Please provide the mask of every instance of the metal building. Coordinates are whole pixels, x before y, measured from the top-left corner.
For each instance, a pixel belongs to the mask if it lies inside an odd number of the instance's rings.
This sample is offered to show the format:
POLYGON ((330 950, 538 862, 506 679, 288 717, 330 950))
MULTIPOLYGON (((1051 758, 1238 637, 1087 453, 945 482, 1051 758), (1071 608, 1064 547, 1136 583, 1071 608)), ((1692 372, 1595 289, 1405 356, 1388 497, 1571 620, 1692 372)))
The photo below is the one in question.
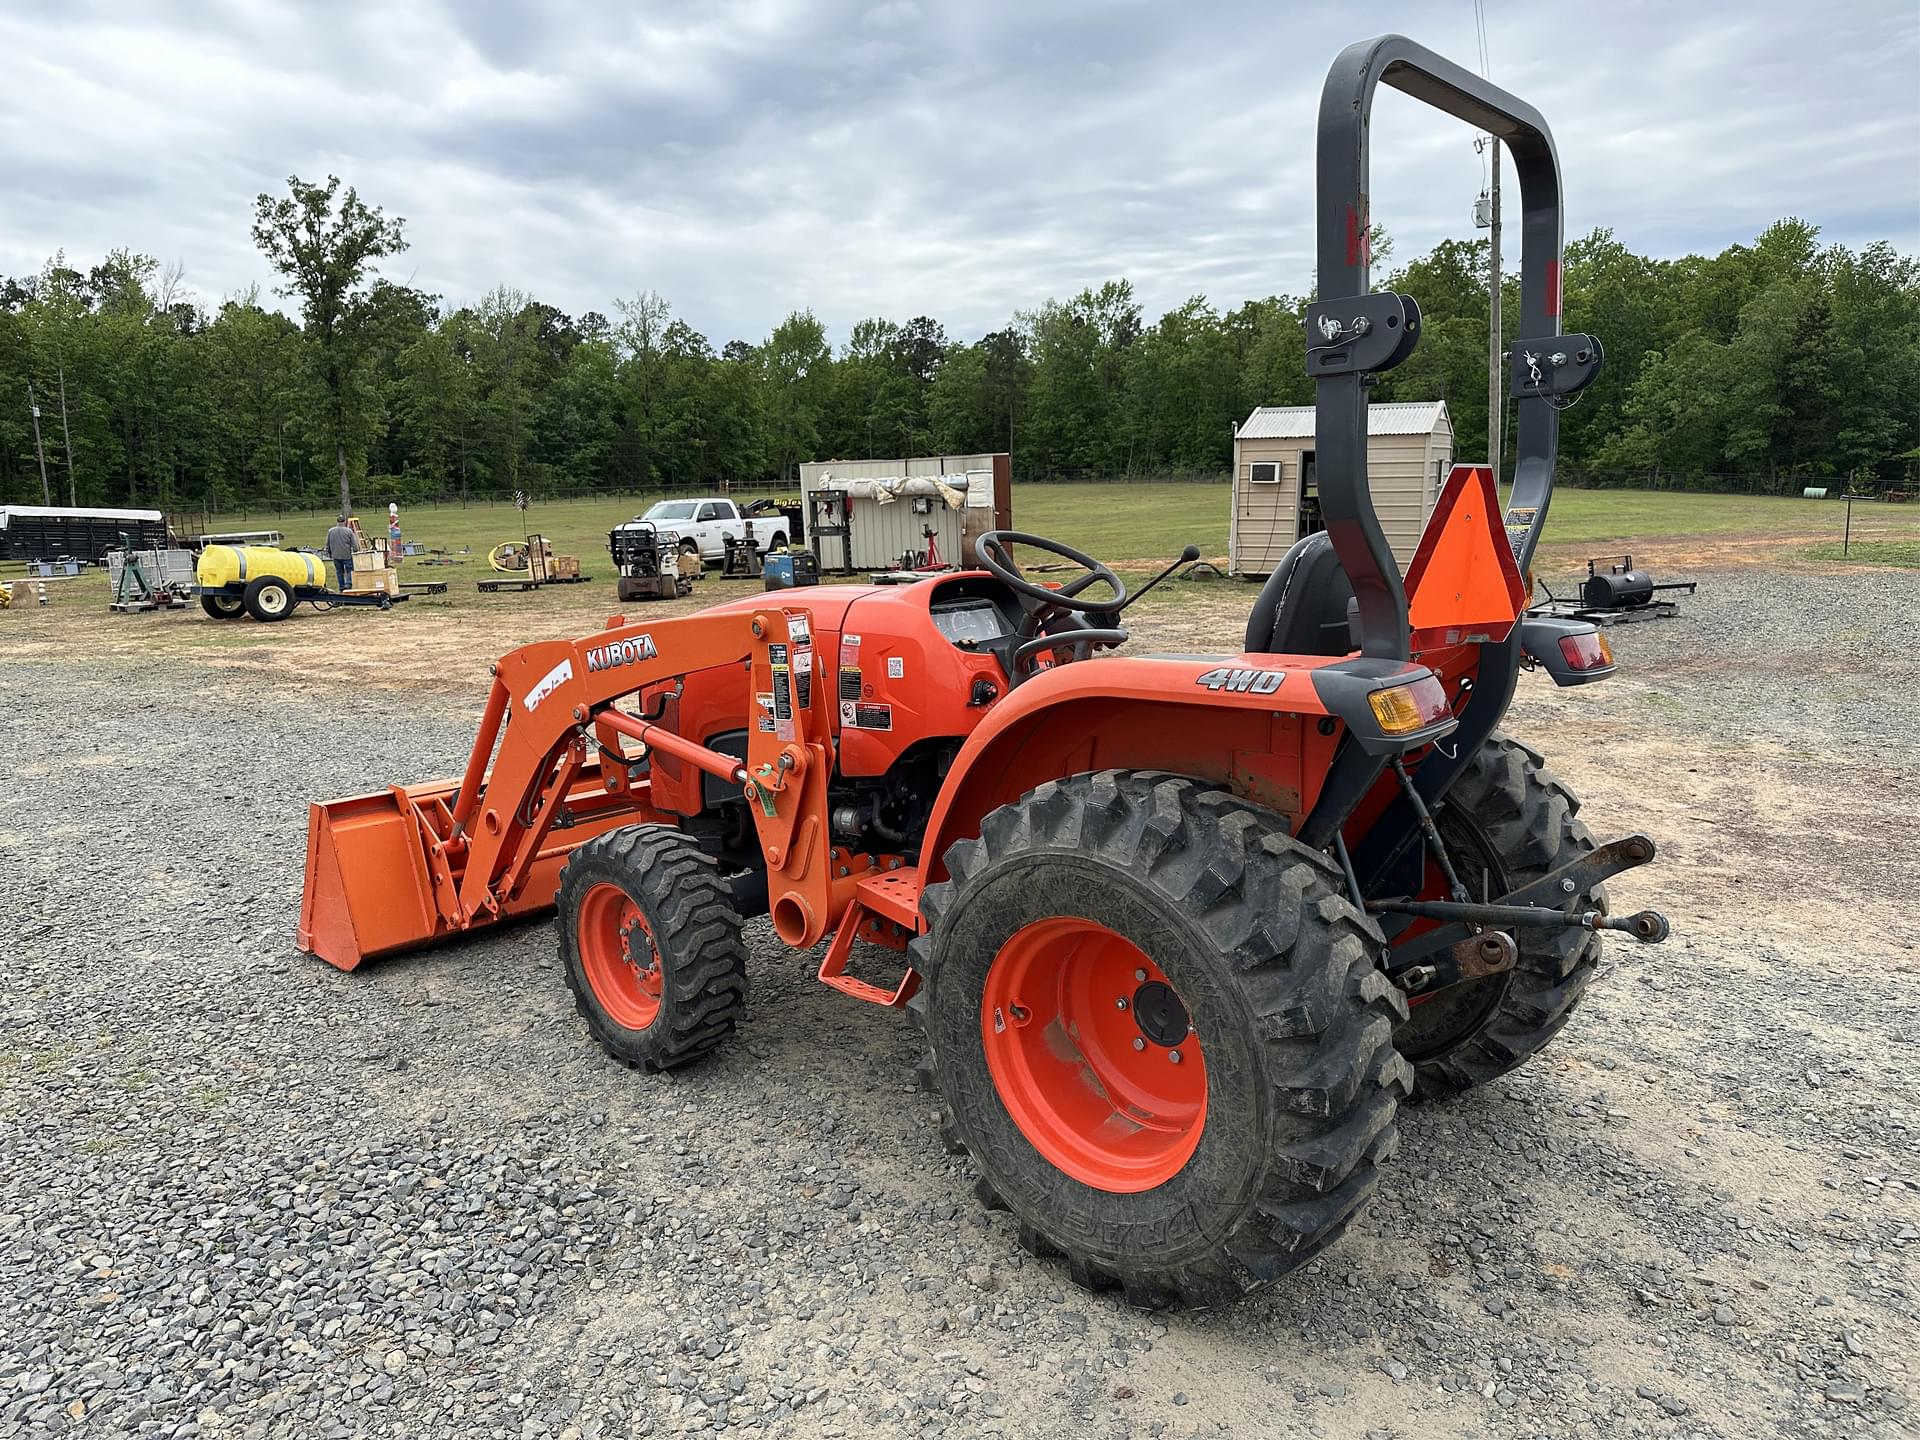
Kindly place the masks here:
POLYGON ((77 508, 16 505, 0 507, 0 558, 34 560, 78 559, 95 564, 103 564, 107 553, 121 545, 123 536, 130 536, 136 548, 165 548, 169 543, 168 528, 160 510, 87 507, 77 508))
POLYGON ((990 529, 1011 527, 1011 456, 1004 452, 972 455, 806 462, 799 467, 808 542, 823 571, 893 569, 908 555, 920 555, 931 547, 925 532, 932 529, 941 561, 951 564, 972 564, 972 541, 990 529))
MULTIPOLYGON (((1322 528, 1315 458, 1315 408, 1311 406, 1257 407, 1235 431, 1233 485, 1229 554, 1231 574, 1257 576, 1269 574, 1299 537, 1322 528)), ((1373 404, 1368 411, 1368 472, 1374 506, 1394 555, 1405 570, 1452 461, 1453 431, 1445 402, 1373 404)))

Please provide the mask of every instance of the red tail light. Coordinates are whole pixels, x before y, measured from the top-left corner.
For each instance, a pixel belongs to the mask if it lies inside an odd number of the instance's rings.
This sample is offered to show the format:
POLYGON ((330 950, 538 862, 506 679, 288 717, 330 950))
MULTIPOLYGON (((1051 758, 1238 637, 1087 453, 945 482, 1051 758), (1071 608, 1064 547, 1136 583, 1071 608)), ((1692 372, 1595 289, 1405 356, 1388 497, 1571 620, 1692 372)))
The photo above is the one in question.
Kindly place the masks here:
POLYGON ((1567 663, 1577 671, 1588 671, 1613 667, 1615 662, 1610 646, 1604 636, 1597 631, 1564 636, 1559 639, 1559 647, 1567 663))

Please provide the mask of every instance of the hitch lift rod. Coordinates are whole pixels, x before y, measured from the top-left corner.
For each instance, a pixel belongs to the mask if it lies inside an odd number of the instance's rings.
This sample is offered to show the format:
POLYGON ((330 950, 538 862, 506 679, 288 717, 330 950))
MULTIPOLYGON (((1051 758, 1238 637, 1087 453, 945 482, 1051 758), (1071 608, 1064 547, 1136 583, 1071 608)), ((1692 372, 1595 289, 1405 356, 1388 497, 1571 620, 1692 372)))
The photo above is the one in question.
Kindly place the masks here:
POLYGON ((1494 927, 1574 928, 1621 931, 1651 944, 1667 937, 1668 923, 1657 912, 1645 911, 1620 919, 1596 910, 1565 912, 1540 906, 1404 900, 1372 901, 1368 909, 1378 913, 1406 914, 1413 917, 1494 927))
POLYGON ((1397 972, 1472 935, 1472 927, 1549 926, 1623 931, 1648 944, 1666 939, 1670 929, 1664 917, 1651 909, 1618 921, 1591 909, 1569 913, 1550 906, 1586 892, 1617 874, 1652 861, 1657 850, 1651 838, 1636 832, 1607 843, 1485 905, 1403 899, 1368 901, 1369 912, 1441 920, 1443 924, 1393 946, 1389 972, 1397 972))

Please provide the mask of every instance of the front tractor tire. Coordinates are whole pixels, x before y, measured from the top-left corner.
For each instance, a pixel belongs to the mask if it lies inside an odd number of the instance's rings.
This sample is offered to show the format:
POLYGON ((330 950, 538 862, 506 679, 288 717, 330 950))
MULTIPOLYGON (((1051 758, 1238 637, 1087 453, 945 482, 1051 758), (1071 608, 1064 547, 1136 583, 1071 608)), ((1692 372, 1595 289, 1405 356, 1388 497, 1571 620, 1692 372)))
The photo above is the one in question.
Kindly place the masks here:
POLYGON ((630 1066, 657 1073, 704 1057, 732 1033, 745 1008, 745 950, 731 894, 712 861, 686 836, 668 826, 638 825, 607 831, 572 852, 562 873, 557 899, 561 957, 568 985, 594 1039, 612 1057, 630 1066))
POLYGON ((1374 924, 1348 904, 1328 861, 1293 842, 1282 818, 1201 781, 1155 772, 1107 771, 1048 783, 985 817, 980 838, 955 844, 944 858, 950 877, 922 897, 929 934, 914 943, 928 1056, 923 1081, 937 1090, 948 1148, 972 1155, 987 1204, 1012 1211, 1029 1251, 1064 1256, 1073 1279, 1145 1306, 1222 1304, 1299 1266, 1339 1236, 1368 1199, 1397 1141, 1396 1112, 1411 1077, 1391 1041, 1405 1004, 1375 966, 1384 942, 1374 924))
MULTIPOLYGON (((1518 948, 1514 969, 1448 988, 1424 1000, 1416 997, 1394 1040, 1414 1068, 1416 1099, 1443 1099, 1505 1075, 1543 1049, 1566 1024, 1599 966, 1603 948, 1600 933, 1579 929, 1517 927, 1512 932, 1518 948)), ((1464 884, 1474 896, 1504 894, 1594 850, 1595 840, 1577 816, 1579 798, 1545 768, 1541 754, 1497 732, 1482 745, 1448 792, 1437 823, 1464 884)), ((1607 910, 1606 889, 1599 886, 1564 898, 1564 910, 1607 910)))

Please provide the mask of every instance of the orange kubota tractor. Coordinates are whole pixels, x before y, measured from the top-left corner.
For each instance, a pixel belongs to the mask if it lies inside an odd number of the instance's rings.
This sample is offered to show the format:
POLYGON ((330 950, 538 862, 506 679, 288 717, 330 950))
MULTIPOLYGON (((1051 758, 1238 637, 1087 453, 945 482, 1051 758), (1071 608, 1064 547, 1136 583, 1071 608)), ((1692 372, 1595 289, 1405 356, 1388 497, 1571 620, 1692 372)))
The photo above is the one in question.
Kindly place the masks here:
POLYGON ((1258 597, 1238 654, 1137 654, 1121 650, 1132 592, 1109 567, 1065 544, 1003 530, 979 541, 980 568, 893 587, 824 586, 524 647, 502 658, 463 777, 313 806, 299 944, 341 968, 556 908, 563 967, 589 1031, 612 1056, 649 1071, 697 1060, 728 1038, 744 1009, 743 921, 761 913, 796 952, 828 942, 818 977, 851 997, 916 1015, 945 1138, 977 1166, 983 1197, 1012 1211, 1030 1248, 1064 1255, 1074 1278, 1148 1304, 1223 1301, 1296 1267, 1340 1234, 1370 1195, 1408 1093, 1446 1096, 1499 1076, 1541 1049, 1566 1021, 1597 967, 1602 930, 1663 939, 1660 916, 1609 917, 1601 882, 1654 854, 1643 835, 1597 847, 1538 754, 1496 730, 1525 666, 1576 684, 1610 673, 1613 658, 1591 625, 1523 619, 1524 573, 1548 511, 1560 407, 1598 372, 1600 345, 1560 331, 1561 203, 1554 145, 1533 109, 1404 39, 1350 47, 1334 64, 1319 117, 1319 299, 1307 313, 1325 530, 1296 544, 1258 597), (1368 497, 1365 387, 1418 342, 1418 304, 1367 288, 1367 121, 1381 80, 1501 137, 1517 162, 1523 205, 1523 338, 1513 349, 1519 460, 1504 517, 1488 469, 1454 470, 1403 583, 1368 497), (857 941, 901 951, 897 981, 882 987, 848 973, 857 941), (1014 558, 1025 546, 1080 568, 1068 584, 1037 583, 1014 558))

